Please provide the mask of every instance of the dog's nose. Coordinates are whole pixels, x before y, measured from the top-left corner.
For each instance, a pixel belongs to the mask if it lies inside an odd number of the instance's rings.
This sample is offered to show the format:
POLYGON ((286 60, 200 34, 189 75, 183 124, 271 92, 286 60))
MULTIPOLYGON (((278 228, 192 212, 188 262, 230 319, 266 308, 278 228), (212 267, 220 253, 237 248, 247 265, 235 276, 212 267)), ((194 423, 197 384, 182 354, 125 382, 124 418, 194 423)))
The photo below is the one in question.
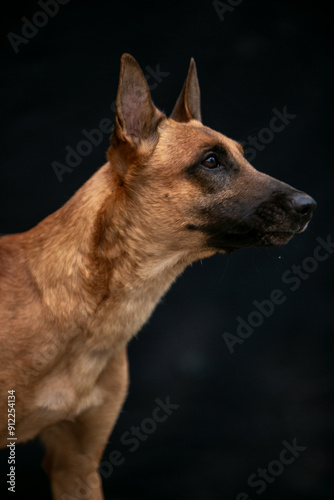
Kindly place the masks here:
POLYGON ((305 193, 301 192, 296 192, 291 198, 291 204, 294 211, 303 216, 310 216, 316 208, 317 204, 314 199, 305 193))

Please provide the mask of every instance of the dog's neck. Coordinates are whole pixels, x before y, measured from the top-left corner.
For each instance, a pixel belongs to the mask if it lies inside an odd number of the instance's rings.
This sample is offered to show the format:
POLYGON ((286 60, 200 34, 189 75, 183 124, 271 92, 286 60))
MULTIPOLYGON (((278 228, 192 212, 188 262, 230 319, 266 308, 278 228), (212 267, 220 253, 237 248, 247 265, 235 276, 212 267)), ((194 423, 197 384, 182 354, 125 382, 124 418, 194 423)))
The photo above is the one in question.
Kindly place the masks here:
POLYGON ((167 251, 162 256, 161 249, 152 241, 145 241, 145 233, 138 228, 132 232, 128 230, 131 223, 131 213, 126 212, 127 207, 121 199, 123 195, 112 174, 112 170, 108 162, 90 178, 64 206, 49 216, 25 235, 31 235, 26 246, 26 253, 32 274, 47 306, 59 315, 59 297, 62 297, 62 314, 64 318, 80 311, 80 323, 83 316, 91 317, 100 308, 128 298, 139 290, 150 290, 148 300, 152 302, 152 309, 174 280, 193 259, 184 253, 167 251))

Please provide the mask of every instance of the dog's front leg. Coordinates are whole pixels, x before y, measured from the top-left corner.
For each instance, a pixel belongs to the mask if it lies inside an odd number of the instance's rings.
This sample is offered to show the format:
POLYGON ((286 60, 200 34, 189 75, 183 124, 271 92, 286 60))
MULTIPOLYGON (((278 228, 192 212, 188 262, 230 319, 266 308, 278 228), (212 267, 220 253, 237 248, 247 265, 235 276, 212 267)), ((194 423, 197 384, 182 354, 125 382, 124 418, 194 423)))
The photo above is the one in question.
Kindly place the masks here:
POLYGON ((104 500, 98 468, 105 446, 116 421, 125 399, 128 385, 128 370, 126 349, 112 358, 98 381, 99 387, 106 391, 108 395, 103 405, 92 408, 77 417, 74 422, 63 421, 53 425, 43 431, 41 437, 47 452, 43 464, 51 480, 53 496, 54 500, 104 500))

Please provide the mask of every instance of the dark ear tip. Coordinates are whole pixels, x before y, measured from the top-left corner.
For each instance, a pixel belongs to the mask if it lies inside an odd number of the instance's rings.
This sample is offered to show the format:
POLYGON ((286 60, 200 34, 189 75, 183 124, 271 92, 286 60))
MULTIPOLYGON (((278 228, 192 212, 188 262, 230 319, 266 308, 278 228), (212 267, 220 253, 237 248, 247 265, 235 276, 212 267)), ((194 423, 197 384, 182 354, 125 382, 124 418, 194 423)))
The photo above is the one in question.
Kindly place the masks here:
POLYGON ((188 75, 189 77, 193 77, 197 78, 197 70, 195 61, 193 57, 192 57, 190 61, 189 69, 188 71, 188 75))
POLYGON ((131 54, 127 53, 123 53, 121 57, 121 64, 127 64, 134 65, 138 66, 138 62, 136 60, 131 54))

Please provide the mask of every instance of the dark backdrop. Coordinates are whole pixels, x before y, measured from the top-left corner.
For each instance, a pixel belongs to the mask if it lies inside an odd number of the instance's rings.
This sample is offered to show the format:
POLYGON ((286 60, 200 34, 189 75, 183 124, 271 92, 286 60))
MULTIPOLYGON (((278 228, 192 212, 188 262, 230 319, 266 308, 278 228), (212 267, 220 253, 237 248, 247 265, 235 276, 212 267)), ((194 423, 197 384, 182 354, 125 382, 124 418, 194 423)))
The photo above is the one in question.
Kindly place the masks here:
MULTIPOLYGON (((82 131, 97 128, 102 118, 112 118, 111 105, 116 95, 120 56, 124 51, 133 54, 149 76, 155 104, 169 114, 183 83, 191 55, 196 59, 202 94, 203 123, 247 144, 251 135, 258 139, 253 161, 254 167, 312 194, 319 206, 308 229, 283 248, 241 250, 230 256, 217 256, 187 269, 158 307, 149 322, 129 346, 131 380, 130 393, 104 456, 105 498, 121 500, 149 499, 242 500, 249 499, 322 500, 334 498, 331 485, 333 424, 333 257, 331 248, 322 251, 323 261, 312 257, 321 237, 326 242, 333 234, 332 113, 330 103, 332 32, 331 1, 254 1, 198 2, 70 1, 59 7, 59 12, 35 33, 31 27, 25 44, 9 32, 22 36, 23 17, 43 24, 43 17, 34 16, 42 9, 36 1, 2 2, 1 144, 0 233, 23 232, 63 204, 104 161, 109 135, 69 173, 64 173, 60 183, 51 165, 55 160, 64 164, 67 146, 74 148, 85 138, 82 131), (239 316, 247 323, 249 315, 257 309, 253 302, 267 300, 274 289, 280 289, 286 299, 231 353, 222 335, 226 332, 236 335, 239 316), (176 407, 166 421, 155 424, 150 419, 159 399, 165 403, 167 397, 176 407), (268 132, 275 110, 284 111, 292 117, 281 132, 268 132), (282 465, 277 461, 286 444, 300 448, 285 455, 293 463, 282 465), (116 448, 125 460, 112 468, 108 456, 116 448), (255 475, 251 486, 247 479, 261 468, 270 471, 262 484, 255 475), (129 441, 132 426, 142 426, 141 439, 129 441), (303 273, 298 281, 292 279, 295 272, 303 273)), ((1 498, 50 499, 48 480, 40 466, 42 451, 37 442, 17 446, 17 494, 6 494, 7 451, 1 451, 1 498)), ((261 322, 261 316, 252 314, 249 320, 261 322)))

